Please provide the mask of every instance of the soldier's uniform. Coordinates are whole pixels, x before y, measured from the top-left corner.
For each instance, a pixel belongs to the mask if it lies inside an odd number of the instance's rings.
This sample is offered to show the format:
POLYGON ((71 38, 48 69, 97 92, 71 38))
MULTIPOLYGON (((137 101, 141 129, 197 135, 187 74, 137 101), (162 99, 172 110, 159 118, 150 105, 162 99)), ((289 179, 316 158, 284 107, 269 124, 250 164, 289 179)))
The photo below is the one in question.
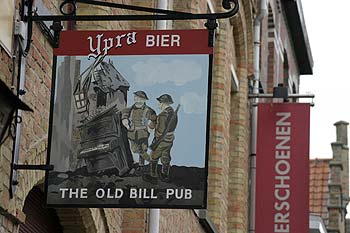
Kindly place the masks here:
MULTIPOLYGON (((178 120, 177 115, 172 107, 170 105, 159 114, 157 118, 157 122, 155 128, 155 137, 150 148, 154 150, 150 153, 150 175, 149 179, 154 180, 157 176, 157 170, 158 160, 160 159, 162 165, 161 174, 161 180, 168 182, 169 178, 171 156, 170 152, 175 138, 174 132, 177 125, 178 120), (159 140, 159 144, 154 148, 152 148, 152 145, 159 140)), ((165 94, 156 99, 161 103, 163 102, 169 104, 173 103, 171 96, 167 94, 165 94)))
MULTIPOLYGON (((144 161, 149 159, 149 155, 147 154, 149 133, 147 127, 153 129, 155 126, 157 117, 155 111, 151 108, 145 104, 138 108, 135 104, 130 107, 123 110, 122 113, 121 119, 128 119, 130 124, 130 129, 128 129, 127 135, 130 142, 131 152, 139 154, 140 158, 139 159, 139 165, 144 165, 144 161)), ((139 95, 141 98, 148 99, 144 92, 139 91, 134 93, 135 95, 139 95), (143 93, 145 95, 140 95, 143 93)))

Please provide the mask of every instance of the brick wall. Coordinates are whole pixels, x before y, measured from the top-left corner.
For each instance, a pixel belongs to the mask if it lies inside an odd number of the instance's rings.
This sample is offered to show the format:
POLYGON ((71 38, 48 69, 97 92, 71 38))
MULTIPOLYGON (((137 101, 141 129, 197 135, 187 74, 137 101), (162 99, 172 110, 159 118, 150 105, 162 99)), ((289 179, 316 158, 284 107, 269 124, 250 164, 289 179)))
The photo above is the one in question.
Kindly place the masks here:
POLYGON ((248 97, 248 77, 252 75, 253 71, 252 69, 253 55, 252 31, 253 17, 251 13, 254 7, 250 1, 242 1, 242 10, 239 15, 232 20, 232 30, 235 43, 234 47, 236 51, 236 72, 239 78, 240 88, 237 93, 231 93, 230 126, 230 143, 229 174, 229 206, 227 232, 235 232, 240 233, 248 231, 248 197, 249 161, 250 129, 249 104, 248 97))
POLYGON ((172 209, 168 210, 161 210, 160 213, 160 228, 159 232, 168 232, 175 233, 179 232, 190 233, 203 233, 205 232, 200 225, 197 218, 194 213, 193 210, 179 210, 172 209))
POLYGON ((121 226, 122 230, 123 233, 141 233, 148 232, 148 214, 145 210, 141 209, 124 209, 123 212, 123 221, 121 226))

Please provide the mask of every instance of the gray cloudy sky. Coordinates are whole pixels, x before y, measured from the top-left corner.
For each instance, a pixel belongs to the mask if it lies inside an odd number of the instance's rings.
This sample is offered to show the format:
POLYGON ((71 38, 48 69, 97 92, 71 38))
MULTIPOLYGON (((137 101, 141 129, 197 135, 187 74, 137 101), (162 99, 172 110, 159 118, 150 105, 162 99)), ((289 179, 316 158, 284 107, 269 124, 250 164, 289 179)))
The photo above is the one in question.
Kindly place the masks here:
POLYGON ((334 123, 340 120, 350 122, 350 109, 349 104, 350 96, 349 92, 350 82, 349 68, 350 40, 350 21, 349 17, 350 1, 342 0, 325 1, 313 0, 303 0, 302 2, 307 29, 314 61, 314 74, 311 76, 302 76, 301 80, 300 93, 312 92, 317 97, 314 99, 315 105, 311 110, 311 131, 310 158, 320 158, 331 157, 332 153, 330 143, 335 142, 336 138, 334 123))

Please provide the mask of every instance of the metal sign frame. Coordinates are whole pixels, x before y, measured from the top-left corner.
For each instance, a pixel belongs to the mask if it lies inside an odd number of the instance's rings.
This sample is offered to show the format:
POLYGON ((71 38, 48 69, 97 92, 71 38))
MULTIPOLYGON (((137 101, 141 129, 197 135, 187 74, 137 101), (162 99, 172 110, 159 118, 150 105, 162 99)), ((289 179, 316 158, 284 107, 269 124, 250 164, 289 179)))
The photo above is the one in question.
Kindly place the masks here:
MULTIPOLYGON (((26 48, 24 54, 28 54, 30 48, 32 33, 32 28, 33 22, 37 22, 52 21, 53 23, 64 21, 130 21, 167 20, 193 20, 206 19, 209 21, 206 25, 209 30, 213 30, 217 27, 216 20, 219 19, 229 18, 237 14, 239 10, 239 0, 222 0, 222 6, 223 8, 230 11, 219 13, 194 14, 192 13, 175 11, 144 7, 122 4, 92 0, 65 0, 60 6, 61 15, 37 15, 33 9, 33 0, 22 0, 22 13, 25 9, 24 5, 27 6, 27 14, 24 15, 24 21, 28 22, 28 35, 26 48), (121 9, 151 13, 154 13, 154 15, 110 15, 77 15, 77 9, 76 5, 77 3, 121 9), (64 9, 67 5, 72 10, 69 12, 65 12, 64 9), (234 3, 233 9, 231 3, 234 3)), ((50 38, 52 39, 56 37, 51 34, 50 38)), ((55 33, 58 29, 52 28, 55 33)), ((210 34, 214 37, 214 32, 210 34)), ((213 42, 213 39, 209 40, 213 42)), ((57 39, 53 41, 57 41, 57 39)))
MULTIPOLYGON (((66 0, 61 3, 60 7, 61 15, 38 15, 35 9, 33 9, 33 4, 34 0, 22 0, 21 3, 21 11, 20 9, 21 20, 27 23, 27 37, 24 51, 20 51, 20 55, 25 57, 29 52, 31 46, 33 25, 34 22, 38 23, 41 30, 53 47, 57 47, 60 33, 63 28, 61 22, 64 21, 134 21, 139 20, 143 21, 154 20, 197 20, 204 19, 208 20, 205 24, 209 31, 209 38, 208 42, 210 47, 213 47, 215 38, 215 30, 218 25, 216 21, 219 19, 229 18, 235 16, 239 10, 239 0, 222 0, 222 7, 228 11, 220 13, 206 13, 196 14, 185 12, 166 10, 114 3, 91 0, 66 0), (118 15, 77 15, 77 3, 99 6, 143 12, 152 13, 154 14, 118 15), (43 22, 52 22, 50 28, 43 22), (66 7, 72 11, 66 12, 65 10, 66 7)), ((14 175, 17 170, 42 170, 49 171, 53 169, 53 166, 49 165, 26 165, 16 164, 17 158, 16 160, 15 150, 12 151, 11 174, 9 184, 9 190, 10 198, 14 198, 15 186, 19 184, 14 175)), ((211 55, 211 64, 213 59, 211 55)))

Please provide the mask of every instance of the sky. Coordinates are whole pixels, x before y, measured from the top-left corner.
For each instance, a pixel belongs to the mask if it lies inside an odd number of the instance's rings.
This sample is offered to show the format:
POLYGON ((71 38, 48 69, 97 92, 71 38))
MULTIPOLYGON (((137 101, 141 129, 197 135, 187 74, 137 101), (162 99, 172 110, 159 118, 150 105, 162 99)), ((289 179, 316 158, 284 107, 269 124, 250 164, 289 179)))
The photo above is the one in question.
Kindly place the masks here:
POLYGON ((314 62, 313 75, 301 76, 300 93, 310 93, 315 94, 314 102, 315 106, 311 108, 311 122, 310 145, 310 158, 329 158, 332 156, 331 143, 336 141, 336 131, 334 123, 341 120, 350 122, 350 109, 349 104, 350 96, 349 92, 350 82, 349 68, 350 45, 350 32, 349 17, 350 1, 344 0, 338 0, 328 1, 310 0, 302 0, 305 21, 314 62))
MULTIPOLYGON (((119 71, 130 82, 130 88, 128 94, 128 106, 133 105, 133 93, 139 90, 145 91, 150 99, 146 103, 151 107, 159 114, 160 110, 156 98, 165 93, 170 94, 174 100, 173 108, 175 109, 179 103, 181 105, 178 114, 178 124, 175 131, 175 141, 171 151, 172 159, 171 163, 175 165, 181 165, 201 167, 205 166, 206 121, 207 103, 208 67, 209 62, 208 55, 149 55, 147 56, 113 56, 113 63, 119 71)), ((152 134, 149 140, 153 139, 152 134)))

